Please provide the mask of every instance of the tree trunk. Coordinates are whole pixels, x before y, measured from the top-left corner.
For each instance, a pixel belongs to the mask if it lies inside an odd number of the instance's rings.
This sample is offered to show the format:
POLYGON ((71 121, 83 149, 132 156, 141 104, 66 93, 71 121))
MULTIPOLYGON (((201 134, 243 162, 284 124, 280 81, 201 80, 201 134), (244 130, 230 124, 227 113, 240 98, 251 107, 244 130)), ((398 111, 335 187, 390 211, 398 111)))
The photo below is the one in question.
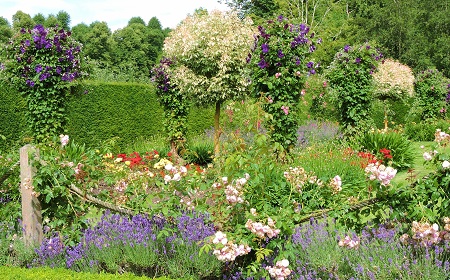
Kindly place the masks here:
POLYGON ((215 156, 218 156, 220 152, 220 146, 219 144, 220 136, 222 132, 220 126, 220 112, 221 102, 216 102, 216 105, 214 119, 214 150, 215 156))

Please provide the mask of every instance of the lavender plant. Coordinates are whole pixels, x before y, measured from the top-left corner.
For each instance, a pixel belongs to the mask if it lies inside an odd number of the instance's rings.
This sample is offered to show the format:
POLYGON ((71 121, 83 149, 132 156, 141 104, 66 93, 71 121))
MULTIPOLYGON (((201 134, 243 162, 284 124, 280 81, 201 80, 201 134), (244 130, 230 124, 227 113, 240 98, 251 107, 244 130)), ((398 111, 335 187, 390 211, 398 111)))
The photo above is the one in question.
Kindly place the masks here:
POLYGON ((197 213, 189 213, 185 212, 175 220, 167 219, 161 216, 149 217, 145 215, 136 215, 130 218, 106 212, 97 224, 92 226, 85 230, 79 243, 73 246, 65 246, 61 241, 62 236, 56 234, 45 240, 37 251, 37 256, 34 262, 35 266, 45 265, 53 267, 64 267, 79 271, 87 271, 96 272, 105 271, 114 273, 127 271, 139 275, 155 276, 168 275, 175 277, 189 277, 193 279, 200 279, 219 275, 222 267, 219 261, 210 254, 199 255, 200 246, 205 238, 214 234, 214 228, 208 221, 208 216, 197 213))
POLYGON ((347 233, 335 228, 335 222, 326 219, 322 220, 312 220, 308 223, 296 228, 295 232, 291 237, 296 250, 294 266, 292 276, 297 279, 315 279, 319 278, 334 279, 399 279, 403 278, 414 279, 446 279, 450 274, 450 265, 445 252, 448 248, 448 243, 445 243, 422 249, 406 244, 401 243, 401 228, 398 224, 393 222, 376 226, 371 228, 367 227, 358 234, 354 232, 347 233))
POLYGON ((267 125, 272 141, 280 143, 285 150, 290 151, 296 144, 296 131, 298 126, 297 111, 297 105, 307 76, 315 73, 318 64, 308 60, 309 55, 316 49, 316 44, 320 43, 320 39, 314 39, 314 33, 310 33, 309 27, 304 24, 297 25, 291 24, 284 16, 280 16, 276 19, 268 21, 264 26, 259 26, 252 52, 248 57, 249 66, 252 72, 252 86, 253 96, 261 98, 263 110, 271 116, 267 125))
POLYGON ((66 120, 64 107, 69 93, 68 89, 74 80, 80 78, 85 74, 82 68, 81 44, 71 38, 71 32, 56 28, 47 29, 41 25, 37 25, 32 29, 21 29, 6 46, 5 51, 7 59, 4 66, 4 70, 17 90, 26 98, 28 109, 27 113, 29 126, 36 140, 40 141, 47 137, 58 135, 64 132, 64 124, 66 120))

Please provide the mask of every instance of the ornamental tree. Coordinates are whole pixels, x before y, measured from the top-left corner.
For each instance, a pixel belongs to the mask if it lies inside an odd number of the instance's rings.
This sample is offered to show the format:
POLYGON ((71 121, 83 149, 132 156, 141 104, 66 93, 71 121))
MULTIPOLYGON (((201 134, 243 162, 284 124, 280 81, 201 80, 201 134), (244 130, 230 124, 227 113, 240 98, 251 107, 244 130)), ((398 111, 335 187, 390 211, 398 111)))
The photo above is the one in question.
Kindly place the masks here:
POLYGON ((252 91, 254 96, 262 99, 262 109, 271 116, 268 129, 273 141, 281 144, 283 148, 288 151, 296 144, 298 123, 297 111, 299 99, 306 80, 307 76, 315 73, 318 65, 307 59, 316 48, 316 43, 320 43, 321 39, 314 39, 314 34, 309 34, 309 27, 304 24, 297 25, 291 24, 284 16, 280 16, 276 19, 268 21, 266 25, 258 27, 259 32, 254 43, 253 51, 248 57, 249 64, 252 71, 252 91))
POLYGON ((47 137, 58 135, 64 132, 63 125, 66 121, 65 110, 65 104, 69 93, 68 89, 74 80, 83 76, 81 57, 81 45, 71 38, 71 33, 58 28, 46 29, 40 24, 31 29, 21 29, 6 46, 4 50, 6 54, 6 60, 4 70, 15 87, 26 99, 28 108, 27 115, 29 125, 34 136, 39 141, 47 137))
POLYGON ((196 13, 188 17, 178 25, 176 29, 172 31, 166 39, 163 50, 167 57, 176 57, 177 62, 172 72, 172 79, 178 87, 181 93, 193 99, 195 103, 201 106, 211 104, 215 105, 214 125, 215 129, 214 141, 215 153, 219 154, 219 139, 221 132, 219 122, 221 105, 227 100, 241 98, 247 94, 248 80, 245 75, 246 57, 253 41, 254 31, 251 20, 247 19, 242 20, 233 12, 212 11, 211 13, 196 13))

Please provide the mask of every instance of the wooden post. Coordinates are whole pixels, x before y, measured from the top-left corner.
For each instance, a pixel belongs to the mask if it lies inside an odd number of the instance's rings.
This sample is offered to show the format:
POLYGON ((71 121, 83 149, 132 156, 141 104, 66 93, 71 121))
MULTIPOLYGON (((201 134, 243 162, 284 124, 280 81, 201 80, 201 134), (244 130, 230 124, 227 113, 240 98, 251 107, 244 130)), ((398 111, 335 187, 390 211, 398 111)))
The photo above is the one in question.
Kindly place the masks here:
POLYGON ((20 148, 20 171, 21 185, 22 207, 22 217, 24 241, 26 245, 40 245, 43 239, 42 221, 41 206, 33 187, 33 176, 35 171, 31 164, 30 154, 32 155, 38 156, 35 148, 28 144, 20 148))

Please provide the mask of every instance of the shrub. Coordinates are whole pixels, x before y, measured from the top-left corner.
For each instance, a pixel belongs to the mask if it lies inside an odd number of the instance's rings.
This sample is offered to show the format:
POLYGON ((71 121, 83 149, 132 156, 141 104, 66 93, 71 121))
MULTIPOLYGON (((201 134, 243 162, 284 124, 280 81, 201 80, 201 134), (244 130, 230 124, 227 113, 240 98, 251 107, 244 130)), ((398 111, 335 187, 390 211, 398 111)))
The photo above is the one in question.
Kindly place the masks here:
POLYGON ((373 95, 373 79, 372 75, 376 70, 378 62, 383 57, 378 51, 368 44, 352 47, 347 45, 341 52, 337 53, 326 74, 327 78, 335 96, 334 100, 337 101, 336 107, 339 112, 340 120, 344 128, 353 129, 369 119, 369 112, 373 95))
POLYGON ((405 132, 404 130, 405 135, 409 140, 414 141, 434 141, 434 135, 437 129, 445 128, 450 126, 450 120, 428 120, 421 122, 407 122, 405 126, 405 132))
POLYGON ((372 132, 368 132, 357 138, 357 142, 361 148, 361 149, 369 152, 375 155, 377 159, 382 161, 382 163, 386 165, 388 163, 397 169, 401 170, 410 167, 413 162, 414 158, 411 142, 405 137, 397 132, 389 131, 376 131, 372 132), (390 151, 390 153, 381 151, 384 149, 390 151))
POLYGON ((258 27, 259 32, 256 36, 254 45, 248 59, 252 77, 252 86, 253 96, 260 99, 264 112, 270 115, 267 127, 272 140, 279 143, 286 151, 290 151, 295 145, 297 136, 298 118, 297 112, 299 99, 307 76, 315 74, 318 65, 307 59, 321 40, 313 40, 314 35, 310 34, 310 28, 304 24, 294 25, 281 15, 276 19, 270 20, 263 26, 258 27))
POLYGON ((420 111, 421 120, 434 119, 444 116, 446 111, 445 104, 447 93, 447 85, 445 81, 445 78, 442 73, 435 69, 433 70, 429 70, 423 71, 417 74, 414 86, 415 94, 416 92, 417 103, 416 105, 420 111))
POLYGON ((71 33, 57 28, 46 29, 41 25, 36 25, 32 30, 21 29, 6 46, 5 50, 7 59, 5 69, 6 73, 11 77, 10 81, 25 98, 27 102, 27 117, 29 126, 33 135, 37 141, 63 133, 67 119, 65 108, 69 92, 70 82, 81 77, 85 74, 82 68, 81 44, 71 38, 71 33))

